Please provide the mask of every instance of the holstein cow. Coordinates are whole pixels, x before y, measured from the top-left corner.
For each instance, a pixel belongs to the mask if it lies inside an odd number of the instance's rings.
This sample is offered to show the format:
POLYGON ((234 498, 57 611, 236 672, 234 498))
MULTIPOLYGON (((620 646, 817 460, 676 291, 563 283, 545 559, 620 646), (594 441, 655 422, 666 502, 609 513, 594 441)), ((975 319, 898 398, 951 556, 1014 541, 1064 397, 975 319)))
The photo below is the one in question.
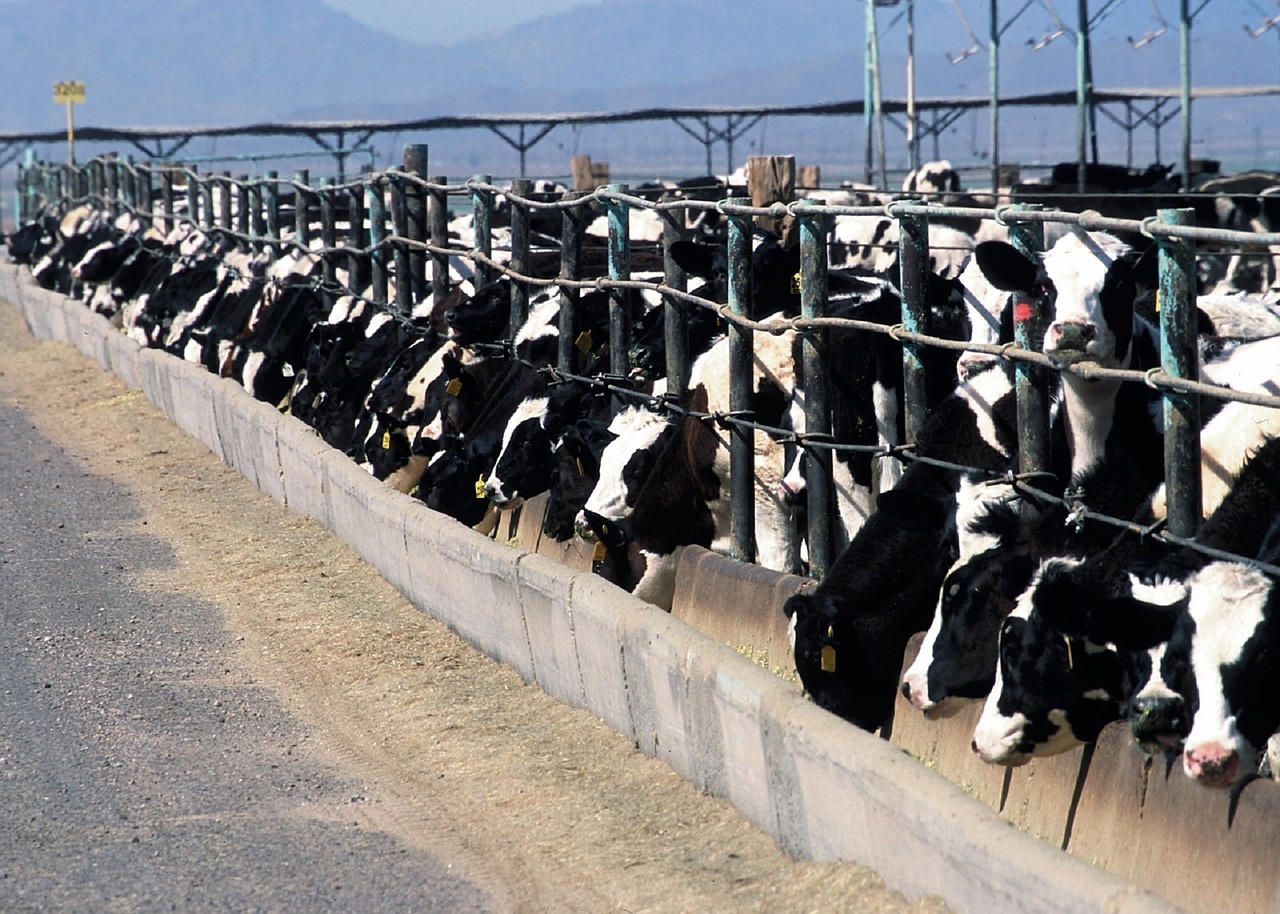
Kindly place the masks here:
POLYGON ((532 391, 513 411, 504 430, 501 448, 485 484, 485 491, 493 504, 503 509, 517 507, 529 498, 546 492, 551 484, 554 467, 554 456, 565 433, 581 420, 591 418, 588 414, 592 406, 602 400, 593 389, 572 383, 564 383, 532 391))
MULTIPOLYGON (((903 407, 903 345, 889 335, 866 330, 836 327, 826 331, 827 380, 833 438, 838 444, 889 447, 903 443, 905 435, 903 407)), ((869 452, 836 451, 833 456, 832 472, 842 531, 841 545, 856 532, 872 510, 872 491, 889 491, 902 475, 897 458, 873 458, 869 452)), ((832 288, 826 316, 871 322, 888 327, 902 322, 902 297, 888 279, 832 272, 829 284, 832 288)), ((930 273, 925 292, 928 334, 958 340, 965 336, 961 289, 957 283, 930 273)), ((955 389, 955 352, 935 347, 924 347, 921 355, 927 381, 926 407, 932 409, 955 389)), ((797 502, 804 489, 806 456, 799 448, 780 484, 780 493, 790 502, 797 502)), ((796 390, 787 416, 791 429, 801 434, 806 431, 804 365, 798 359, 796 390)))
POLYGON ((608 431, 612 438, 600 454, 597 481, 575 520, 575 529, 580 536, 590 539, 593 535, 588 513, 601 520, 617 524, 629 517, 636 504, 642 489, 663 450, 676 430, 676 425, 664 414, 640 404, 623 409, 609 422, 608 431))
MULTIPOLYGON (((1144 256, 1108 233, 1071 230, 1065 234, 1035 263, 1004 242, 984 242, 974 250, 983 273, 998 288, 1039 298, 1043 313, 1054 314, 1044 336, 1043 351, 1055 364, 1065 367, 1087 360, 1104 367, 1142 370, 1160 365, 1156 329, 1134 310, 1143 288, 1154 286, 1155 256, 1144 256)), ((1155 417, 1157 397, 1148 387, 1114 380, 1088 380, 1069 372, 1062 372, 1059 407, 1067 434, 1071 476, 1077 476, 1089 470, 1112 447, 1124 449, 1147 471, 1153 490, 1163 475, 1161 433, 1155 417)))
MULTIPOLYGON (((1066 605, 1070 599, 1108 605, 1116 599, 1127 601, 1139 596, 1144 602, 1167 606, 1182 598, 1170 565, 1155 573, 1156 585, 1134 576, 1130 569, 1157 561, 1153 546, 1124 535, 1108 548, 1092 556, 1075 555, 1046 562, 1019 601, 1019 609, 1001 632, 1001 667, 1005 679, 991 692, 974 745, 986 760, 1018 762, 1037 754, 1050 754, 1095 737, 1094 725, 1108 713, 1119 714, 1121 702, 1131 699, 1144 674, 1132 674, 1133 665, 1149 670, 1160 663, 1153 655, 1118 659, 1098 656, 1095 666, 1111 674, 1114 665, 1121 678, 1110 678, 1106 686, 1093 687, 1077 673, 1070 682, 1061 669, 1063 658, 1056 648, 1062 618, 1037 609, 1066 605), (1050 724, 1045 716, 1050 710, 1058 716, 1050 724)), ((1201 544, 1247 556, 1257 553, 1272 515, 1267 514, 1278 496, 1268 491, 1270 462, 1276 458, 1269 440, 1280 432, 1280 412, 1260 406, 1230 402, 1213 417, 1202 432, 1204 509, 1212 515, 1196 536, 1201 544), (1260 448, 1268 460, 1245 460, 1260 448)), ((1205 373, 1235 382, 1242 389, 1268 389, 1275 365, 1272 340, 1242 346, 1220 366, 1208 365, 1205 373)), ((1134 727, 1145 746, 1166 746, 1170 738, 1158 732, 1163 719, 1145 710, 1134 727)), ((1159 491, 1141 520, 1148 523, 1162 508, 1159 491)), ((1161 706, 1148 694, 1135 707, 1161 706)), ((1122 452, 1115 459, 1131 467, 1122 452)))
MULTIPOLYGON (((910 463, 895 489, 881 496, 876 508, 815 591, 790 597, 782 608, 790 620, 795 665, 806 691, 816 703, 862 728, 872 730, 881 727, 890 716, 904 649, 910 636, 927 628, 942 577, 957 555, 954 522, 960 473, 922 461, 910 463)), ((1002 365, 965 382, 929 416, 915 445, 918 453, 1000 473, 1009 465, 1016 448, 1014 396, 1010 371, 1002 365)))
POLYGON ((563 432, 555 455, 542 527, 544 533, 559 542, 567 541, 575 535, 575 522, 598 482, 603 451, 616 438, 609 427, 598 421, 589 419, 581 419, 563 432))
MULTIPOLYGON (((1256 769, 1264 745, 1280 724, 1280 707, 1271 684, 1280 670, 1269 659, 1276 617, 1273 579, 1246 564, 1212 559, 1197 550, 1185 549, 1167 556, 1128 564, 1127 574, 1109 587, 1081 581, 1079 575, 1059 576, 1049 571, 1032 598, 1042 641, 1031 642, 1036 649, 1069 637, 1113 649, 1122 676, 1116 692, 1089 678, 1053 687, 1040 680, 1020 683, 1005 705, 1023 714, 1029 690, 1042 697, 1033 700, 1063 707, 1104 692, 1115 702, 1115 716, 1126 713, 1135 736, 1147 751, 1182 750, 1187 774, 1212 787, 1233 783, 1256 769)), ((1280 514, 1280 439, 1270 438, 1245 465, 1232 491, 1196 534, 1195 541, 1203 547, 1273 561, 1275 520, 1280 514)), ((1006 714, 975 736, 985 757, 1004 762, 1000 723, 1006 724, 1008 734, 1019 734, 1014 715, 1006 714)), ((1056 744, 1065 747, 1089 738, 1064 713, 1056 744)), ((1021 735, 1015 750, 1025 755, 1046 753, 1049 749, 1021 735)))
MULTIPOLYGON (((1051 556, 1070 556, 1074 562, 1107 549, 1115 539, 1115 527, 1093 517, 1076 517, 1071 507, 1058 504, 1043 506, 1029 500, 1020 510, 1007 486, 983 503, 975 503, 972 517, 962 524, 974 537, 969 555, 956 562, 942 583, 934 616, 916 659, 904 675, 902 692, 914 706, 934 717, 955 709, 959 699, 981 699, 992 690, 997 673, 998 635, 1005 619, 1016 608, 1041 563, 1051 556)), ((1098 463, 1073 481, 1077 492, 1088 492, 1090 510, 1106 515, 1150 521, 1150 514, 1142 514, 1149 497, 1146 479, 1122 451, 1098 463)), ((1062 496, 1061 483, 1048 486, 1050 495, 1062 496)))
MULTIPOLYGON (((728 436, 701 418, 688 417, 676 425, 639 492, 628 523, 634 548, 636 596, 668 609, 674 593, 674 570, 684 546, 697 544, 723 552, 729 549, 730 519, 730 462, 728 436)), ((784 469, 783 446, 769 435, 754 432, 755 549, 758 563, 774 570, 796 570, 799 547, 790 510, 777 491, 784 469)), ((778 428, 794 388, 794 351, 798 339, 792 330, 776 335, 756 335, 752 365, 752 411, 756 422, 778 428)), ((698 413, 728 413, 728 341, 723 339, 691 367, 689 408, 698 413)))

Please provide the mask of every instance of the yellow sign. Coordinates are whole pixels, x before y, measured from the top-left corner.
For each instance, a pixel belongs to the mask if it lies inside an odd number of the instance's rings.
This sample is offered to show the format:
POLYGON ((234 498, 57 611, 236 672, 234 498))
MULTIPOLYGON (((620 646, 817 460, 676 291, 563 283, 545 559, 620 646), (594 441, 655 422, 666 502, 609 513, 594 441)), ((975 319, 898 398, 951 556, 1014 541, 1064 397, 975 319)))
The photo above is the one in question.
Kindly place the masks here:
POLYGON ((84 103, 86 99, 85 86, 82 81, 68 81, 54 83, 54 102, 59 104, 66 103, 84 103))

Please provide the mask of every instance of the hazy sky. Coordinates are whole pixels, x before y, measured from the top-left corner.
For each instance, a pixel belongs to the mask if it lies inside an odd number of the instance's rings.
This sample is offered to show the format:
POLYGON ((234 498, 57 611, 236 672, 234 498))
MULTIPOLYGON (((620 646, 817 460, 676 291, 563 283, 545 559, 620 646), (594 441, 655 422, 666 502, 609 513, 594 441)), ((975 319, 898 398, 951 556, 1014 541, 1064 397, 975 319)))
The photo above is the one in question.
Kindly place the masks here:
POLYGON ((343 12, 371 27, 383 29, 388 22, 397 23, 400 37, 424 43, 452 44, 474 35, 508 27, 544 16, 560 13, 578 7, 596 5, 606 2, 618 3, 626 0, 322 0, 327 6, 343 12), (441 40, 442 28, 447 38, 441 40))
MULTIPOLYGON (((428 44, 453 44, 470 37, 572 9, 612 4, 637 3, 641 0, 321 0, 326 4, 373 28, 390 30, 404 38, 428 44), (394 29, 386 29, 388 23, 395 23, 394 29)), ((1165 44, 1176 41, 1178 0, 1125 0, 1110 6, 1103 0, 1091 0, 1089 5, 1098 37, 1131 37, 1137 41, 1163 24, 1169 27, 1163 38, 1165 44), (1105 8, 1106 16, 1096 15, 1105 8)), ((1280 13, 1280 0, 1192 0, 1190 7, 1196 32, 1210 32, 1255 27, 1280 13)), ((951 35, 958 51, 969 43, 964 22, 957 14, 957 8, 965 8, 969 26, 985 40, 988 26, 985 0, 921 0, 917 0, 917 21, 927 22, 929 33, 951 35)), ((1005 20, 1022 8, 1022 31, 1050 34, 1055 14, 1070 28, 1075 25, 1076 5, 1072 0, 1033 0, 1024 7, 1014 3, 1000 9, 1005 20)), ((893 33, 898 11, 883 10, 880 27, 893 33)), ((1280 35, 1280 29, 1273 29, 1269 41, 1280 35)))

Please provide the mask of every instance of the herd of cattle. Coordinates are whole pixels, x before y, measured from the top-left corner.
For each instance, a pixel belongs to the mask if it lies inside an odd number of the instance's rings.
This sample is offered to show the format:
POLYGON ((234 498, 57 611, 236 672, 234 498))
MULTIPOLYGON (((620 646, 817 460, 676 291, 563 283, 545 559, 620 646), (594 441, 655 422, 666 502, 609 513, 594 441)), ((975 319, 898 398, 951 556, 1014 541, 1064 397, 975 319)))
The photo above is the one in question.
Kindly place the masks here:
MULTIPOLYGON (((930 410, 914 443, 915 461, 887 455, 903 438, 902 347, 891 334, 840 328, 827 331, 825 349, 835 443, 832 465, 839 557, 818 587, 786 601, 797 671, 811 699, 861 728, 876 729, 889 718, 897 690, 928 716, 947 715, 964 702, 985 701, 972 748, 987 762, 1014 765, 1090 741, 1111 721, 1125 718, 1147 751, 1181 754, 1185 773, 1208 786, 1233 786, 1265 767, 1267 741, 1280 727, 1280 595, 1264 565, 1280 564, 1280 409, 1202 398, 1203 524, 1194 539, 1210 553, 1124 532, 1096 518, 1099 513, 1154 529, 1164 512, 1161 397, 1151 386, 1054 373, 1050 426, 1052 473, 1034 481, 1046 501, 1013 480, 1018 443, 1012 366, 995 356, 930 347, 924 352, 930 410), (900 675, 908 639, 926 632, 916 662, 900 675)), ((203 365, 292 414, 379 479, 472 527, 492 527, 495 515, 546 493, 545 535, 595 542, 598 572, 653 603, 670 608, 678 555, 686 545, 729 548, 729 342, 718 304, 727 297, 723 236, 712 219, 670 250, 710 307, 688 309, 690 373, 682 410, 667 408, 662 295, 627 291, 632 333, 629 378, 609 376, 610 303, 607 291, 584 291, 576 305, 577 376, 607 377, 614 386, 575 383, 548 369, 559 353, 561 288, 534 287, 525 324, 509 333, 511 283, 505 278, 478 285, 464 258, 451 260, 451 295, 402 314, 347 289, 346 255, 335 265, 285 239, 255 249, 222 232, 180 222, 165 235, 139 217, 76 205, 49 211, 6 238, 10 259, 29 266, 37 283, 82 299, 136 341, 203 365)), ((1154 255, 1147 240, 1049 223, 1044 254, 1030 260, 999 236, 999 225, 953 225, 931 224, 932 271, 926 293, 931 335, 975 343, 1011 342, 1013 300, 1036 302, 1047 319, 1042 352, 1060 367, 1082 361, 1141 371, 1159 366, 1154 255)), ((754 432, 756 561, 779 571, 804 571, 805 389, 798 331, 754 335, 751 419, 777 433, 754 432)), ((1280 377, 1280 277, 1268 257, 1252 261, 1250 289, 1233 288, 1237 266, 1201 278, 1214 287, 1198 297, 1201 378, 1236 390, 1275 394, 1280 377)), ((828 314, 893 326, 901 315, 894 220, 841 216, 832 222, 828 314)), ((762 320, 799 316, 798 252, 762 235, 752 253, 750 317, 762 320)), ((959 191, 949 170, 933 165, 911 178, 910 193, 959 191)), ((451 243, 461 252, 476 247, 470 222, 451 221, 451 243)), ((823 195, 832 202, 866 202, 867 190, 823 195)), ((632 237, 643 237, 645 209, 632 209, 632 237)), ((493 249, 502 250, 504 227, 495 219, 493 249)))

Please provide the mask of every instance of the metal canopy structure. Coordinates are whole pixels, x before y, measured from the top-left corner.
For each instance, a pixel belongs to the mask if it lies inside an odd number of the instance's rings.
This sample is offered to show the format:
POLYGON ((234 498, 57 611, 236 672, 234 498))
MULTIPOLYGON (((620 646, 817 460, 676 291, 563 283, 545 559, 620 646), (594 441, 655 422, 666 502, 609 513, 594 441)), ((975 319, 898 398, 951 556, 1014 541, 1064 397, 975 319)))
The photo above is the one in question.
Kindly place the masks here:
MULTIPOLYGON (((666 120, 673 122, 705 148, 708 174, 712 172, 713 149, 723 144, 731 171, 734 142, 764 117, 863 116, 868 110, 861 99, 791 106, 648 108, 614 112, 448 116, 403 120, 274 122, 229 126, 161 127, 77 127, 79 141, 130 144, 152 160, 173 157, 196 138, 263 136, 307 138, 335 159, 341 180, 347 159, 377 134, 477 129, 491 130, 519 153, 520 177, 526 174, 526 153, 556 128, 666 120)), ((1130 132, 1148 124, 1157 130, 1172 117, 1163 115, 1164 108, 1182 95, 1180 88, 1093 90, 1094 104, 1118 106, 1125 113, 1116 122, 1130 132)), ((927 123, 917 128, 919 136, 936 138, 966 111, 988 108, 991 100, 985 97, 914 99, 914 111, 928 113, 927 123)), ((30 144, 64 142, 63 131, 0 132, 0 168, 12 164, 30 144)), ((1053 92, 1000 98, 1002 107, 1057 107, 1077 105, 1077 94, 1073 89, 1053 92)), ((1205 87, 1191 89, 1192 97, 1199 99, 1280 95, 1280 85, 1269 86, 1205 87)), ((907 100, 883 100, 878 104, 886 116, 907 114, 907 100)))

